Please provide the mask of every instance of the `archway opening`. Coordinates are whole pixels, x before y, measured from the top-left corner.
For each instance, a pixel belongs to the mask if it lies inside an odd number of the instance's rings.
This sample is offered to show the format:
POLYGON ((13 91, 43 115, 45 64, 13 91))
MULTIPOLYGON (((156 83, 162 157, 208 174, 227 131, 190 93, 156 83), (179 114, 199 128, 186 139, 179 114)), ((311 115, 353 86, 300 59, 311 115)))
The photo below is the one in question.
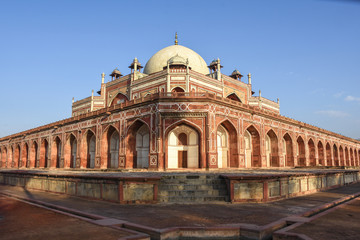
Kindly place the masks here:
POLYGON ((237 131, 233 125, 227 120, 226 120, 218 126, 217 133, 217 142, 218 164, 218 168, 237 167, 239 166, 238 153, 238 146, 237 131))
POLYGON ((66 168, 76 168, 77 166, 77 141, 76 137, 72 134, 71 133, 67 140, 64 149, 64 159, 65 163, 64 163, 66 168))
POLYGON ((312 139, 309 139, 308 143, 309 151, 309 165, 312 166, 316 166, 316 158, 315 145, 312 139))
POLYGON ((247 166, 256 167, 261 167, 261 161, 260 140, 260 135, 259 133, 254 126, 251 126, 246 129, 244 136, 245 142, 245 157, 247 165, 247 166), (249 161, 251 158, 251 163, 249 166, 249 161))
POLYGON ((33 141, 30 149, 29 164, 29 166, 30 168, 39 167, 37 166, 38 162, 37 164, 38 152, 38 146, 36 141, 33 141))
POLYGON ((49 145, 47 140, 45 138, 42 142, 40 152, 39 167, 41 167, 46 168, 50 166, 50 164, 48 164, 49 154, 49 145))
POLYGON ((59 168, 62 167, 60 162, 61 160, 62 149, 61 145, 61 141, 59 137, 56 137, 53 142, 51 152, 51 167, 59 168))
POLYGON ((330 144, 328 142, 326 145, 326 158, 327 166, 332 166, 331 150, 330 144))
POLYGON ((298 165, 301 166, 306 166, 306 161, 305 150, 305 146, 304 141, 300 135, 297 140, 297 153, 298 165))
POLYGON ((25 168, 29 168, 30 163, 29 162, 29 152, 28 145, 26 142, 23 146, 22 153, 21 152, 22 157, 21 158, 22 166, 27 167, 25 168))
POLYGON ((318 144, 318 157, 319 165, 324 166, 325 153, 324 148, 324 147, 321 141, 319 141, 318 144))
POLYGON ((174 87, 176 88, 172 89, 172 92, 175 93, 181 93, 185 92, 183 88, 179 87, 174 87))
POLYGON ((7 149, 5 146, 2 151, 2 157, 3 167, 7 168, 8 166, 8 162, 7 149))
POLYGON ((110 127, 107 135, 108 139, 108 168, 118 168, 119 166, 119 133, 115 128, 111 127, 110 127))
POLYGON ((334 163, 334 166, 340 166, 339 161, 338 154, 338 150, 336 145, 334 143, 333 148, 334 163))
POLYGON ((344 155, 344 151, 341 145, 339 148, 340 162, 340 166, 345 166, 346 164, 345 165, 344 155))
POLYGON ((199 135, 197 131, 193 128, 187 125, 183 124, 176 127, 170 131, 167 135, 167 168, 199 168, 200 164, 200 157, 199 148, 200 150, 199 141, 199 135))
POLYGON ((241 101, 239 97, 234 93, 231 94, 226 97, 228 99, 232 99, 230 100, 236 101, 241 103, 241 101))
POLYGON ((84 136, 82 143, 82 149, 80 153, 82 154, 81 157, 81 167, 90 168, 95 168, 96 144, 96 138, 95 134, 91 131, 89 130, 84 136))
POLYGON ((354 159, 353 152, 352 148, 349 149, 350 153, 350 166, 354 166, 354 159))
POLYGON ((346 166, 350 166, 349 154, 348 149, 349 148, 345 147, 345 160, 346 166))
POLYGON ((22 166, 20 153, 20 146, 18 145, 16 145, 13 156, 14 166, 15 167, 20 167, 22 166))
POLYGON ((272 130, 270 130, 267 132, 265 144, 266 148, 265 147, 266 150, 267 166, 274 167, 280 167, 280 164, 278 150, 278 139, 274 131, 272 130))
POLYGON ((149 129, 147 125, 141 121, 137 120, 130 126, 127 132, 126 141, 126 168, 149 168, 149 160, 150 138, 150 133, 149 129))
POLYGON ((292 167, 294 167, 294 162, 293 149, 293 145, 292 140, 289 134, 287 133, 286 133, 283 138, 283 151, 285 162, 285 166, 292 167))

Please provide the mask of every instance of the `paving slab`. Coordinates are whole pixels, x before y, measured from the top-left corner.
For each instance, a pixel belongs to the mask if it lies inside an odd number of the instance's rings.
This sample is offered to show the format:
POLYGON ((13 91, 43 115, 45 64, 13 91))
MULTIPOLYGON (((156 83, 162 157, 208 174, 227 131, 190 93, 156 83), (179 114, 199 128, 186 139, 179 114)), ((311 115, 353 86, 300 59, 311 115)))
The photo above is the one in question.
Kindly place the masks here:
POLYGON ((353 240, 360 239, 360 198, 358 198, 347 204, 344 204, 331 211, 330 211, 311 221, 304 223, 290 231, 292 233, 303 234, 313 239, 322 240, 334 239, 345 240, 353 240))
POLYGON ((131 235, 130 233, 123 231, 104 227, 93 224, 49 210, 28 204, 22 202, 8 197, 0 196, 0 237, 2 240, 25 239, 31 239, 46 240, 50 239, 55 240, 71 239, 73 240, 92 239, 113 240, 126 237, 131 235))

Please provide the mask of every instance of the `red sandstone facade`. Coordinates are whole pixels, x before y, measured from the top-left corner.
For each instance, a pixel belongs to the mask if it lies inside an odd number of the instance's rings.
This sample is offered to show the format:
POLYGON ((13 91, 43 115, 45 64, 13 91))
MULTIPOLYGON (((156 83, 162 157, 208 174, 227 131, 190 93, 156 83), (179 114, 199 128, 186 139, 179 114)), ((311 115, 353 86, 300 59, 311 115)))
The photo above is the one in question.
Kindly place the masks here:
POLYGON ((250 73, 248 83, 244 83, 241 79, 242 75, 236 70, 230 77, 220 73, 220 60, 214 60, 210 65, 211 74, 203 74, 191 69, 196 67, 188 59, 176 55, 168 59, 162 70, 154 72, 141 73, 141 66, 137 59, 130 65, 131 73, 123 77, 118 70, 113 70, 111 81, 105 83, 103 73, 100 94, 73 103, 72 117, 67 119, 9 136, 0 139, 0 168, 40 168, 123 169, 144 168, 160 170, 184 168, 200 169, 221 168, 255 168, 309 166, 360 166, 360 142, 280 115, 279 110, 279 102, 274 102, 259 96, 254 98, 251 86, 251 78, 250 73))

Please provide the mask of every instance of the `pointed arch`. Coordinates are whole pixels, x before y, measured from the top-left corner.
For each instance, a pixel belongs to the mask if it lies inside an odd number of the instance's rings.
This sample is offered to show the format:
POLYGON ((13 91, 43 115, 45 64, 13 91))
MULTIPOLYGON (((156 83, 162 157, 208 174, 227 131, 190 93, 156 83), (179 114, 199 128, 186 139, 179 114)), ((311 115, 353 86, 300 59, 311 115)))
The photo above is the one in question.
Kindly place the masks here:
POLYGON ((350 166, 349 152, 347 146, 345 146, 345 166, 350 166))
POLYGON ((111 100, 109 106, 112 106, 123 103, 127 101, 128 101, 128 97, 125 94, 121 93, 117 93, 115 97, 111 100))
POLYGON ((179 86, 175 87, 170 91, 172 92, 181 93, 185 92, 185 89, 179 86))
POLYGON ((260 135, 258 130, 252 125, 251 125, 245 130, 244 134, 245 138, 245 149, 246 149, 245 153, 245 157, 247 160, 247 165, 250 158, 251 160, 251 167, 260 167, 262 166, 261 161, 261 154, 260 139, 260 135))
POLYGON ((137 119, 127 128, 125 142, 126 149, 126 153, 125 168, 148 168, 149 166, 150 139, 150 129, 147 123, 140 119, 137 119))
POLYGON ((3 148, 4 147, 0 146, 0 168, 5 168, 5 162, 3 160, 3 148))
POLYGON ((61 158, 63 149, 62 148, 62 144, 61 140, 59 136, 56 136, 53 141, 52 143, 51 150, 51 163, 50 167, 58 168, 62 167, 61 164, 61 158))
POLYGON ((326 147, 326 165, 328 166, 332 166, 332 161, 331 148, 329 142, 327 142, 326 147))
POLYGON ((358 166, 358 154, 356 148, 354 148, 354 166, 358 166))
POLYGON ((342 146, 340 144, 339 149, 340 162, 340 166, 345 166, 346 165, 344 157, 344 151, 342 146))
POLYGON ((64 149, 64 168, 76 168, 77 166, 77 152, 78 142, 76 137, 72 132, 68 137, 65 144, 64 149))
POLYGON ((340 166, 338 155, 338 149, 335 143, 333 145, 333 154, 334 162, 334 166, 340 166))
POLYGON ((83 168, 95 168, 96 166, 95 162, 96 150, 96 136, 94 132, 90 129, 87 129, 84 134, 81 142, 80 161, 80 167, 83 168))
POLYGON ((38 145, 36 141, 32 141, 30 149, 29 158, 29 168, 35 168, 37 166, 38 150, 38 145))
POLYGON ((218 167, 226 168, 229 167, 239 167, 238 150, 238 138, 237 131, 235 127, 232 122, 227 119, 226 119, 219 124, 217 128, 217 133, 218 163, 218 167), (220 157, 219 155, 220 152, 220 157))
POLYGON ((316 157, 315 144, 311 137, 308 142, 309 154, 309 165, 312 166, 316 166, 316 157))
POLYGON ((14 167, 16 167, 20 168, 21 166, 21 161, 20 150, 20 146, 21 145, 17 144, 15 146, 13 157, 14 167))
POLYGON ((119 164, 119 141, 120 139, 119 132, 113 125, 109 125, 105 130, 103 133, 101 141, 101 168, 118 168, 119 164))
POLYGON ((318 157, 319 165, 324 166, 325 164, 325 154, 324 147, 323 143, 319 140, 318 145, 318 157))
POLYGON ((50 148, 49 143, 47 139, 43 139, 41 143, 40 152, 39 166, 37 167, 43 168, 47 168, 51 166, 50 162, 49 164, 50 154, 50 148))
POLYGON ((291 137, 289 133, 285 133, 283 137, 283 153, 285 161, 285 166, 290 167, 294 167, 294 161, 293 146, 293 142, 291 137))
POLYGON ((274 167, 280 167, 279 155, 278 138, 274 130, 270 129, 267 133, 266 136, 265 145, 267 162, 267 166, 274 167))
POLYGON ((1 156, 2 154, 2 158, 1 158, 3 163, 2 166, 4 168, 8 168, 8 158, 7 154, 8 156, 8 151, 6 146, 5 145, 2 149, 1 156))
POLYGON ((165 168, 201 168, 204 163, 202 163, 201 159, 201 133, 194 124, 188 124, 186 120, 182 120, 169 126, 165 132, 165 137, 164 146, 166 150, 165 155, 165 162, 164 164, 165 168), (183 133, 186 135, 187 140, 186 141, 187 145, 179 145, 179 135, 183 133))
POLYGON ((25 142, 22 147, 21 156, 21 166, 24 167, 29 168, 29 148, 27 143, 25 142))
POLYGON ((354 166, 354 157, 352 148, 349 148, 350 155, 349 153, 350 157, 350 165, 348 166, 354 166))
POLYGON ((306 166, 306 162, 305 149, 305 144, 303 139, 300 135, 297 139, 297 157, 298 163, 296 163, 300 166, 306 166))
POLYGON ((242 101, 241 100, 236 93, 232 93, 230 94, 225 98, 235 101, 236 101, 241 103, 242 101))

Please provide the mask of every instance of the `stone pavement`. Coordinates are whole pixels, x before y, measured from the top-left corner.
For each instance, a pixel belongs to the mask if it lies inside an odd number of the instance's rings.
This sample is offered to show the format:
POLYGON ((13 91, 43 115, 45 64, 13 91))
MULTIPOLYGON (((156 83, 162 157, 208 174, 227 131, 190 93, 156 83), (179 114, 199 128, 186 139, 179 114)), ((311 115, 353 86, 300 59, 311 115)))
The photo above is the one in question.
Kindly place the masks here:
POLYGON ((70 239, 82 239, 87 236, 97 239, 97 234, 102 235, 101 239, 152 239, 205 239, 270 239, 273 235, 274 239, 306 239, 306 236, 318 239, 357 239, 360 234, 360 206, 359 202, 360 190, 360 183, 300 197, 269 203, 249 203, 233 204, 229 203, 217 204, 164 204, 142 205, 123 205, 68 196, 32 190, 31 191, 18 187, 0 185, 0 198, 0 221, 1 225, 0 232, 2 239, 22 239, 25 235, 29 239, 42 239, 37 236, 44 236, 44 239, 70 239), (31 206, 18 201, 32 202, 31 206), (49 210, 55 210, 58 214, 50 214, 49 210), (30 236, 23 233, 31 231, 30 236))

